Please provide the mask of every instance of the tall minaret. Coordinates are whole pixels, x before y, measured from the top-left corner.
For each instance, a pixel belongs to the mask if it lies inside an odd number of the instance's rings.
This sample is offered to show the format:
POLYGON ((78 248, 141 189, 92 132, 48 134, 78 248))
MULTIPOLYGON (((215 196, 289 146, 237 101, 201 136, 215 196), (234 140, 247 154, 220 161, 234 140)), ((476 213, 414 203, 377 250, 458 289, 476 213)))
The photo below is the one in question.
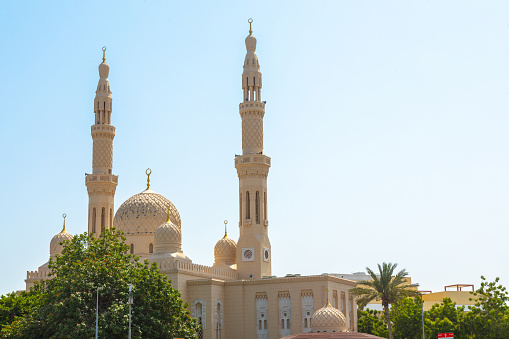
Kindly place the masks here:
POLYGON ((239 219, 240 235, 237 247, 237 268, 240 279, 260 278, 271 275, 271 248, 268 236, 267 203, 267 178, 271 159, 263 154, 263 119, 265 111, 265 103, 261 101, 261 94, 262 80, 258 58, 255 52, 256 48, 256 39, 252 34, 251 24, 253 19, 249 19, 250 30, 245 42, 247 51, 244 63, 242 77, 243 101, 239 106, 240 115, 242 120, 242 155, 235 157, 235 165, 239 179, 239 219))
POLYGON ((100 77, 94 101, 94 111, 95 115, 94 124, 91 128, 91 133, 93 141, 93 149, 92 174, 86 174, 86 184, 89 196, 88 227, 88 233, 99 236, 104 229, 108 229, 113 226, 114 206, 114 196, 118 182, 118 176, 112 174, 113 150, 113 141, 115 134, 115 128, 111 123, 112 101, 111 93, 108 78, 109 70, 109 66, 105 61, 105 53, 106 47, 103 47, 103 61, 99 66, 99 73, 100 77))

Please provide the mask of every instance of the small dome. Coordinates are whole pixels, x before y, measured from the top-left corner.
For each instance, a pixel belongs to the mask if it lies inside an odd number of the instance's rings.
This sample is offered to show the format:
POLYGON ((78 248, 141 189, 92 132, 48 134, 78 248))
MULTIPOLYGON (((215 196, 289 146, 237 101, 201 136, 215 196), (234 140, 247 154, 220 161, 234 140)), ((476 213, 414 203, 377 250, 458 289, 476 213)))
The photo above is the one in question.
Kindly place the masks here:
POLYGON ((313 315, 311 319, 311 332, 343 332, 347 330, 347 324, 346 319, 342 312, 334 307, 328 303, 326 306, 316 311, 313 315))
POLYGON ((254 52, 256 49, 256 45, 257 41, 253 34, 251 34, 247 36, 245 40, 246 48, 247 52, 252 51, 254 52))
POLYGON ((228 265, 236 264, 236 242, 225 234, 225 236, 217 242, 214 248, 214 255, 216 264, 222 262, 228 265))
POLYGON ((114 227, 122 231, 127 235, 133 235, 154 234, 158 226, 164 224, 167 219, 167 215, 168 207, 170 210, 170 220, 180 231, 181 227, 181 221, 180 216, 175 206, 165 197, 149 189, 146 190, 131 197, 124 202, 117 211, 114 218, 114 227))
POLYGON ((99 66, 99 74, 101 78, 107 78, 109 74, 109 66, 106 62, 102 62, 99 66))
POLYGON ((154 238, 155 242, 155 253, 167 253, 181 252, 181 230, 169 220, 164 224, 160 225, 156 230, 154 238))
POLYGON ((65 230, 65 225, 63 229, 60 233, 59 233, 53 237, 50 243, 50 256, 54 257, 57 254, 61 254, 63 250, 63 245, 59 244, 62 242, 66 240, 72 240, 73 236, 65 230))

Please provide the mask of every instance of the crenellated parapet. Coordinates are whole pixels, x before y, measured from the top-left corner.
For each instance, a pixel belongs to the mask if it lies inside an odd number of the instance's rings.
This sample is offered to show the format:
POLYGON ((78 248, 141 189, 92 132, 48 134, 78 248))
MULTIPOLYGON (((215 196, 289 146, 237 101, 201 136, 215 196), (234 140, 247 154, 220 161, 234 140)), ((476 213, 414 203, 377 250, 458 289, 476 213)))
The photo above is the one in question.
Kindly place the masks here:
POLYGON ((185 273, 198 276, 202 278, 206 278, 228 280, 234 280, 238 279, 238 274, 234 269, 229 269, 219 268, 196 264, 189 262, 184 262, 176 260, 170 260, 166 261, 161 261, 157 263, 158 266, 162 273, 166 273, 167 274, 177 272, 181 273, 185 273))

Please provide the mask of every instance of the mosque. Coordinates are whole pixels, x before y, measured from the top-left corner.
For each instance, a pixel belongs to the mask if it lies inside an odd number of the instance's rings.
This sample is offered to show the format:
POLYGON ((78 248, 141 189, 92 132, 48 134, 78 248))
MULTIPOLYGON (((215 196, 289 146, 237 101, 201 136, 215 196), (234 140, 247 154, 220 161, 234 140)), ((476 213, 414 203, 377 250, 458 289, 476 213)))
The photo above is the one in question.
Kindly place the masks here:
MULTIPOLYGON (((252 33, 250 19, 250 30, 245 42, 247 52, 244 60, 242 78, 242 101, 239 105, 239 111, 242 122, 242 154, 235 157, 234 162, 239 180, 239 221, 240 235, 237 243, 226 234, 214 245, 214 266, 206 266, 195 263, 182 251, 181 234, 187 229, 182 227, 179 212, 169 199, 150 189, 150 170, 147 170, 147 188, 124 201, 114 214, 114 199, 119 177, 113 173, 113 141, 116 131, 112 123, 112 99, 108 77, 110 66, 106 63, 103 47, 103 60, 99 67, 99 79, 94 102, 94 123, 91 127, 93 146, 92 173, 86 175, 85 182, 89 196, 88 215, 88 232, 97 237, 107 229, 114 227, 124 232, 131 253, 158 265, 160 269, 172 282, 173 287, 179 290, 184 301, 188 303, 191 313, 202 326, 196 338, 217 339, 260 339, 279 338, 305 333, 357 332, 357 316, 355 299, 349 290, 357 285, 354 281, 331 275, 315 275, 311 276, 289 275, 282 277, 273 276, 271 270, 271 245, 268 234, 269 224, 267 213, 268 201, 267 179, 272 159, 263 153, 263 120, 265 112, 265 103, 261 100, 262 76, 256 49, 257 40, 252 33)), ((50 257, 62 252, 63 246, 59 243, 73 237, 66 231, 64 217, 64 229, 52 238, 50 245, 50 257)), ((36 270, 27 272, 26 289, 32 287, 35 281, 47 278, 49 271, 47 262, 36 270)))

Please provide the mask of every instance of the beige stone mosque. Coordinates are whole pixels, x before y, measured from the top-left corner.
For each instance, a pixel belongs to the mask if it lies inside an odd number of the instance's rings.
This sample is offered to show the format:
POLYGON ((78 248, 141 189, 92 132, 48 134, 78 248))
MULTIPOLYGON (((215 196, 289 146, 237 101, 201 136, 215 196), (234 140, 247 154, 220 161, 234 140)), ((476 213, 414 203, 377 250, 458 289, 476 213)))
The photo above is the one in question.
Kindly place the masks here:
MULTIPOLYGON (((225 224, 225 235, 215 243, 213 267, 192 262, 192 255, 182 251, 181 234, 185 231, 178 211, 168 198, 150 189, 150 170, 147 170, 147 189, 134 195, 121 204, 114 214, 114 199, 119 177, 113 173, 113 141, 116 131, 112 123, 112 99, 108 77, 110 68, 106 61, 103 47, 103 60, 99 67, 99 78, 94 101, 94 120, 91 130, 93 145, 92 173, 85 176, 85 182, 89 196, 88 213, 88 232, 96 237, 106 230, 114 227, 124 232, 131 253, 158 265, 162 273, 166 274, 189 307, 192 315, 202 326, 196 338, 217 339, 270 339, 305 333, 357 332, 356 302, 349 290, 357 285, 354 281, 331 275, 315 275, 311 276, 289 275, 282 277, 273 276, 271 270, 271 244, 269 240, 268 200, 267 179, 272 159, 263 153, 263 121, 266 104, 261 100, 262 76, 256 49, 257 40, 252 33, 250 19, 250 30, 245 42, 247 52, 243 63, 242 84, 242 100, 238 107, 242 124, 242 154, 235 157, 234 162, 239 180, 239 223, 240 235, 237 241, 228 237, 225 224)), ((50 257, 57 255, 64 249, 60 242, 73 238, 66 230, 64 217, 64 228, 50 242, 50 257)), ((35 281, 47 278, 49 271, 47 262, 35 271, 27 272, 26 289, 32 287, 35 281)))

